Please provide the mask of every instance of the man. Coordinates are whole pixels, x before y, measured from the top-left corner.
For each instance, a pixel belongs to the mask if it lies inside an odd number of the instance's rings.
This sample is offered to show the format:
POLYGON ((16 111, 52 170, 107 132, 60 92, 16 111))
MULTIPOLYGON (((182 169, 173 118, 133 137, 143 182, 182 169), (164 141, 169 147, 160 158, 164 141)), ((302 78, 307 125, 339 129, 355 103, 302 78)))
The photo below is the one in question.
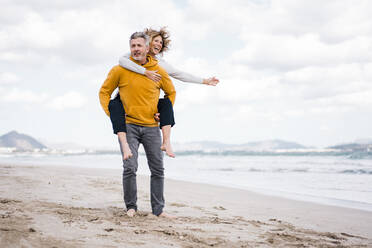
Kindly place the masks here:
POLYGON ((100 102, 107 115, 111 115, 108 108, 111 94, 118 86, 120 97, 126 113, 126 118, 127 140, 132 154, 134 155, 123 161, 123 181, 124 201, 126 205, 128 217, 133 217, 137 210, 137 194, 136 173, 138 166, 138 149, 140 142, 144 147, 145 151, 151 173, 151 201, 152 213, 157 216, 171 217, 163 212, 164 204, 164 178, 163 155, 161 148, 161 141, 160 132, 157 121, 153 118, 156 112, 161 88, 164 92, 166 97, 174 104, 176 93, 175 89, 168 75, 165 70, 158 66, 157 61, 146 54, 149 50, 149 37, 142 32, 136 32, 130 36, 130 42, 131 60, 143 66, 148 70, 157 71, 161 76, 160 82, 155 82, 140 74, 128 70, 118 65, 112 68, 101 88, 99 94, 100 102))

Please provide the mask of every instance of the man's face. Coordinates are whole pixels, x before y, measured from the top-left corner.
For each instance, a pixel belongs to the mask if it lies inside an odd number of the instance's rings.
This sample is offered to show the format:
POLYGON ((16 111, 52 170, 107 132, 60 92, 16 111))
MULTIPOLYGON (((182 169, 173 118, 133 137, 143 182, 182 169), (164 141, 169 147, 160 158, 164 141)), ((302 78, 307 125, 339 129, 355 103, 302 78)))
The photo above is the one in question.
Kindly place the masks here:
POLYGON ((150 47, 146 46, 145 39, 141 38, 136 38, 138 39, 133 39, 130 41, 130 45, 131 55, 133 58, 135 60, 141 63, 145 62, 146 60, 146 56, 150 47))

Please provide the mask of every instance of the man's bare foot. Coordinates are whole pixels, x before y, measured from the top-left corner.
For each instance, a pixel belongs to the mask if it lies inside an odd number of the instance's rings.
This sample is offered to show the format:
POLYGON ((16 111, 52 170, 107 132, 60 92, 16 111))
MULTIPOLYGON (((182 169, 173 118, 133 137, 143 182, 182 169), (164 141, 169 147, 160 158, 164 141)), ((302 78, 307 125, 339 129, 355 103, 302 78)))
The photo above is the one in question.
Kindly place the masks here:
POLYGON ((161 150, 166 152, 166 154, 170 157, 175 158, 175 155, 173 151, 171 146, 170 141, 165 141, 161 146, 161 150))
POLYGON ((133 155, 130 148, 128 143, 122 143, 123 159, 124 160, 126 160, 132 157, 133 155))
POLYGON ((134 209, 129 209, 127 212, 127 216, 132 218, 132 216, 133 218, 136 212, 134 209))
POLYGON ((157 217, 161 217, 171 219, 175 219, 178 217, 170 215, 163 212, 157 217))

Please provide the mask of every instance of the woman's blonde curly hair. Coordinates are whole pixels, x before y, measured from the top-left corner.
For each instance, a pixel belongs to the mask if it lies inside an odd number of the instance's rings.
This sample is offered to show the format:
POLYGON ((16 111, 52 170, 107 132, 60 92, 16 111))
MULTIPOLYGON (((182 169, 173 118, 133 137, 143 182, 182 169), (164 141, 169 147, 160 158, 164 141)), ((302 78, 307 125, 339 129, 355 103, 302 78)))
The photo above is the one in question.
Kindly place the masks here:
POLYGON ((162 54, 166 51, 169 50, 170 42, 172 40, 168 39, 170 38, 170 34, 169 33, 166 29, 166 27, 163 27, 159 30, 155 30, 151 28, 146 28, 144 31, 144 33, 148 35, 150 38, 150 44, 155 37, 160 36, 161 36, 163 43, 162 48, 159 53, 162 54))

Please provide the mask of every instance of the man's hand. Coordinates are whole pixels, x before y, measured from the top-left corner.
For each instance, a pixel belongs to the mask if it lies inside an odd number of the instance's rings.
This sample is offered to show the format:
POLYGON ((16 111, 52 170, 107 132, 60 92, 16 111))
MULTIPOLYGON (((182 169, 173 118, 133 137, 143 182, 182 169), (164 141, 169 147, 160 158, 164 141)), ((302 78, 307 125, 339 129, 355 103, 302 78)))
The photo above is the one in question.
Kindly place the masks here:
POLYGON ((203 84, 214 86, 216 86, 219 82, 219 80, 217 78, 213 77, 207 79, 203 79, 203 84))
POLYGON ((158 122, 160 122, 160 113, 156 113, 155 115, 154 113, 154 119, 158 122))
POLYGON ((158 71, 154 71, 146 70, 145 72, 145 76, 152 80, 156 82, 159 82, 161 79, 161 75, 156 72, 158 71))

